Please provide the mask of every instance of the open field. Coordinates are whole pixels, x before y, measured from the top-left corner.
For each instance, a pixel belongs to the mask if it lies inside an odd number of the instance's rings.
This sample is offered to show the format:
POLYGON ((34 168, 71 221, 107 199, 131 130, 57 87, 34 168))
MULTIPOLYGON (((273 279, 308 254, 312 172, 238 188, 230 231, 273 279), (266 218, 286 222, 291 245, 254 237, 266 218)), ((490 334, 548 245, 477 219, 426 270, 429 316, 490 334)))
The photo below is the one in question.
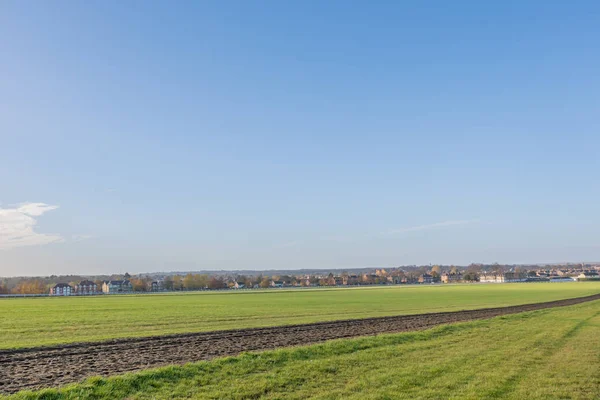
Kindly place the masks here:
POLYGON ((285 325, 354 318, 361 318, 507 306, 578 297, 600 293, 600 282, 574 282, 566 283, 506 284, 427 286, 401 286, 370 288, 265 291, 261 292, 214 292, 137 296, 106 296, 67 298, 11 299, 0 300, 0 348, 13 348, 129 337, 285 325))
POLYGON ((51 389, 33 393, 23 391, 10 399, 68 399, 91 398, 99 399, 256 398, 378 399, 383 398, 422 399, 454 398, 467 399, 597 399, 600 395, 600 300, 572 306, 536 311, 439 327, 425 331, 385 335, 355 339, 335 340, 322 344, 242 355, 174 367, 168 367, 109 378, 95 378, 60 389, 51 389))
POLYGON ((323 322, 310 324, 248 329, 122 339, 98 342, 69 344, 58 346, 5 350, 0 350, 0 392, 10 393, 26 389, 40 389, 78 382, 85 378, 101 375, 108 376, 173 364, 177 365, 220 357, 236 355, 246 351, 262 350, 310 344, 333 339, 375 335, 379 334, 421 330, 444 324, 489 318, 529 311, 580 304, 586 302, 600 300, 600 294, 584 297, 516 306, 447 312, 323 322))

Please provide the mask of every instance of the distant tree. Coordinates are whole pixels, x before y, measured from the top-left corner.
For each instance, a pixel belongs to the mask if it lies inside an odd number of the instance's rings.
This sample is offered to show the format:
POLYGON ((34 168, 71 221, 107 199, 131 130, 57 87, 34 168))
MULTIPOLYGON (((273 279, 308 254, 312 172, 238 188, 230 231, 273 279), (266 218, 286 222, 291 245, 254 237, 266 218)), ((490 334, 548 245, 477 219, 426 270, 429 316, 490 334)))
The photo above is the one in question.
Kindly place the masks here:
POLYGON ((163 286, 165 290, 173 290, 173 278, 170 276, 166 276, 163 280, 163 286))
POLYGON ((457 274, 458 272, 458 268, 455 266, 451 266, 450 271, 451 274, 457 274))
POLYGON ((268 277, 264 277, 260 283, 259 286, 262 288, 268 288, 270 285, 270 279, 268 277))
POLYGON ((208 288, 211 289, 221 289, 225 287, 226 287, 225 283, 222 277, 218 277, 214 276, 212 277, 211 277, 208 284, 208 288))
POLYGON ((197 285, 195 283, 194 275, 190 273, 189 273, 183 278, 182 282, 183 286, 186 290, 194 290, 199 288, 195 286, 197 285))
POLYGON ((471 271, 467 271, 463 276, 463 280, 468 281, 474 282, 475 281, 479 281, 479 275, 475 272, 471 271))
POLYGON ((243 283, 247 288, 251 288, 254 287, 255 281, 252 277, 245 277, 245 279, 241 282, 239 283, 243 283))
POLYGON ((47 286, 42 280, 36 279, 26 279, 20 281, 13 290, 13 293, 20 294, 43 294, 48 291, 47 286))
POLYGON ((126 279, 130 279, 131 277, 131 276, 127 271, 124 275, 125 280, 126 279))
POLYGON ((467 267, 467 271, 472 272, 478 273, 482 271, 483 267, 482 264, 478 264, 472 263, 467 267))
POLYGON ((420 275, 416 269, 411 269, 405 273, 406 277, 408 283, 416 282, 418 279, 419 275, 420 275))
POLYGON ((441 267, 438 265, 434 265, 431 270, 431 274, 433 278, 433 281, 436 282, 440 281, 441 273, 441 267))
POLYGON ((186 290, 195 290, 202 289, 206 288, 209 284, 209 279, 207 275, 199 274, 193 274, 189 273, 183 278, 182 283, 186 290))
POLYGON ((145 278, 133 278, 129 281, 131 282, 133 291, 138 292, 145 292, 149 290, 149 283, 147 279, 145 278))
POLYGON ((421 275, 429 272, 431 267, 423 265, 425 266, 421 266, 416 269, 417 275, 421 275))
POLYGON ((209 276, 205 274, 199 274, 196 276, 197 284, 200 288, 207 288, 209 284, 209 276))
POLYGON ((172 277, 173 283, 173 290, 175 290, 179 291, 184 289, 183 285, 183 281, 181 277, 182 276, 176 275, 172 277))
POLYGON ((497 274, 502 274, 506 271, 505 270, 504 266, 500 265, 497 262, 493 264, 491 268, 492 268, 492 272, 493 272, 497 274))

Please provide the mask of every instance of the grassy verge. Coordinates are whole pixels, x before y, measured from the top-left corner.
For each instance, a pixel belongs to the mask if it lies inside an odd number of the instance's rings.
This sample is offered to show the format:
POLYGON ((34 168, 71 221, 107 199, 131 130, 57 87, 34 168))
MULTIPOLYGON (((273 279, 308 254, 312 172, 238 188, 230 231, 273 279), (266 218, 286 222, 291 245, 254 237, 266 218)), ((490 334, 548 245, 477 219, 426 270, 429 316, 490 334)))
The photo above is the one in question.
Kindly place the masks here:
POLYGON ((105 379, 95 378, 64 388, 16 394, 10 400, 55 399, 162 399, 185 398, 208 399, 249 399, 253 398, 288 399, 501 399, 598 399, 600 395, 600 300, 575 306, 530 312, 491 319, 444 326, 422 332, 395 334, 355 339, 338 340, 316 345, 249 354, 174 367, 169 367, 105 379))
POLYGON ((502 284, 393 287, 323 290, 280 291, 232 293, 200 293, 176 295, 129 296, 104 296, 81 298, 0 299, 0 349, 34 346, 115 338, 281 325, 343 319, 495 307, 548 301, 600 293, 600 282, 502 284))

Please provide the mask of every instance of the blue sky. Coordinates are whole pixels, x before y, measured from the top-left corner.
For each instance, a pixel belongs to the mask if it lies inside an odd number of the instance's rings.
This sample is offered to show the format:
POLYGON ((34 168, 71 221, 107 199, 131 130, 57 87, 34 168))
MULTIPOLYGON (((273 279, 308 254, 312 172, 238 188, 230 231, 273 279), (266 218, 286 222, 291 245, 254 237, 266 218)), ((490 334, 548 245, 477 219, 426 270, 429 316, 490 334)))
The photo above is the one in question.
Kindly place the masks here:
POLYGON ((342 268, 409 264, 490 262, 513 263, 600 260, 599 184, 600 108, 600 4, 592 1, 560 2, 415 2, 271 1, 135 2, 99 1, 29 2, 5 1, 0 4, 0 176, 0 275, 133 272, 210 269, 342 268))

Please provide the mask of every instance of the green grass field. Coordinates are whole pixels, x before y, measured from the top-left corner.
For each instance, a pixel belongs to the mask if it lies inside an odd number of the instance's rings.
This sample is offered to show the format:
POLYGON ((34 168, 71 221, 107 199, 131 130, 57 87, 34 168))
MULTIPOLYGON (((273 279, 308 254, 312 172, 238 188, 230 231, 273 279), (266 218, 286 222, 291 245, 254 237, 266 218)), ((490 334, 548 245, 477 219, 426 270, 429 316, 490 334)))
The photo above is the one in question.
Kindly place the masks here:
POLYGON ((554 399, 600 399, 600 300, 574 306, 543 310, 445 326, 421 332, 394 334, 354 339, 336 340, 322 344, 257 353, 251 353, 178 367, 169 367, 109 378, 92 378, 80 384, 37 392, 21 392, 11 399, 32 399, 167 399, 184 398, 207 399, 306 399, 554 399))
POLYGON ((537 283, 533 284, 402 286, 372 288, 299 290, 275 290, 259 292, 211 292, 180 294, 133 296, 103 296, 70 298, 0 299, 0 348, 13 348, 113 338, 279 325, 343 319, 481 308, 539 302, 596 294, 600 292, 600 282, 575 282, 571 283, 537 283))

